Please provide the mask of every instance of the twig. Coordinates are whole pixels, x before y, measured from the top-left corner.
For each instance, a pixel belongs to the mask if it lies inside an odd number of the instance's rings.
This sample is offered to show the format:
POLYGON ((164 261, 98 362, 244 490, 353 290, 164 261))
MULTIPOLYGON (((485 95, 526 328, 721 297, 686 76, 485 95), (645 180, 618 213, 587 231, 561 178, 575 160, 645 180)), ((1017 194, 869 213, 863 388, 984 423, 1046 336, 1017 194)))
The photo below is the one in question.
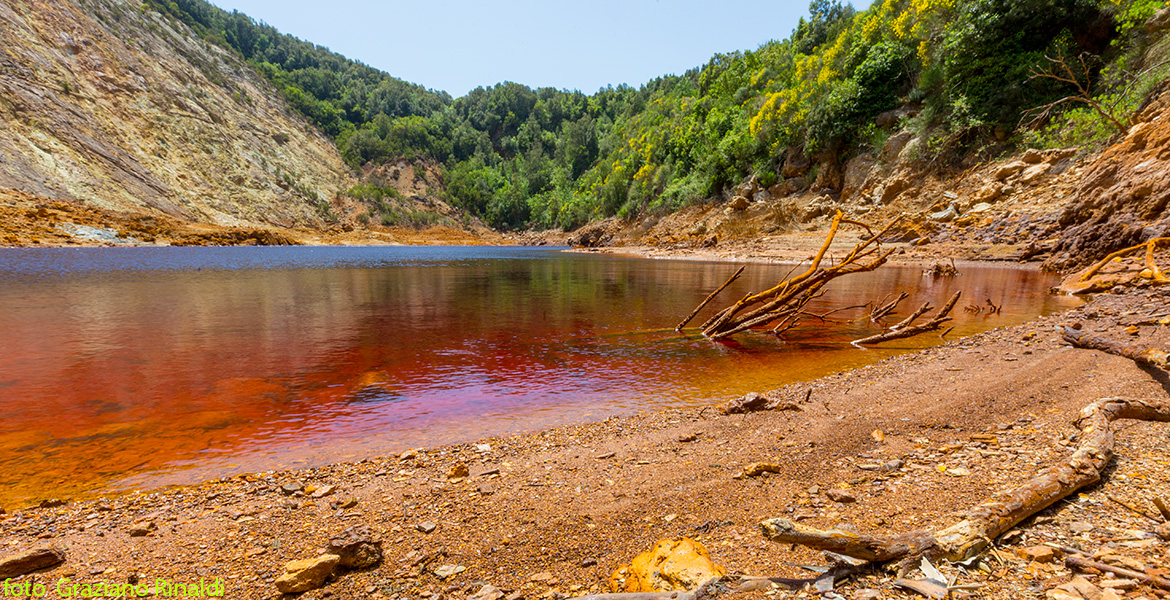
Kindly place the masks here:
POLYGON ((1108 499, 1137 514, 1160 524, 1160 519, 1144 511, 1138 507, 1114 496, 1108 495, 1108 499))
POLYGON ((1069 567, 1077 570, 1094 569, 1103 572, 1109 572, 1123 577, 1137 580, 1165 590, 1170 590, 1170 581, 1160 577, 1148 575, 1136 571, 1091 560, 1078 556, 1067 556, 1064 563, 1069 567))
POLYGON ((1153 501, 1156 506, 1161 513, 1164 518, 1165 522, 1170 522, 1170 507, 1164 499, 1160 497, 1155 497, 1153 501))

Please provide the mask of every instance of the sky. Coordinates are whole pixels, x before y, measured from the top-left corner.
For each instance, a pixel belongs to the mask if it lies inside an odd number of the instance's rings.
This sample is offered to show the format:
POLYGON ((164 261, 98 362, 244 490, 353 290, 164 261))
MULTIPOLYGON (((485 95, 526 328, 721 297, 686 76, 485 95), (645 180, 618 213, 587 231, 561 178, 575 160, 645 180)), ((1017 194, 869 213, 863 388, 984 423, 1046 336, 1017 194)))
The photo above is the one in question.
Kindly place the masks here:
MULTIPOLYGON (((808 0, 730 0, 723 2, 688 0, 604 0, 596 1, 512 0, 330 0, 212 0, 223 9, 239 11, 297 37, 325 47, 410 82, 461 97, 474 88, 509 81, 537 87, 577 90, 590 94, 607 85, 627 84, 637 87, 661 75, 678 74, 705 64, 714 54, 755 49, 769 40, 786 38, 808 10, 808 0)), ((855 8, 864 9, 869 2, 854 2, 855 8)))

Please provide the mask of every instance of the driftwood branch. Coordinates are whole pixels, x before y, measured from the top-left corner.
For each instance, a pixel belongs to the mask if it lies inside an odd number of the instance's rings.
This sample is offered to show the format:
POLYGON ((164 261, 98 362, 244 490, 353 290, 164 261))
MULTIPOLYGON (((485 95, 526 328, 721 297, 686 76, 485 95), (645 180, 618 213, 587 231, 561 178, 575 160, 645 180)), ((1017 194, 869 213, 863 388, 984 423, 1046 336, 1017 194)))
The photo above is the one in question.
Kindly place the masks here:
POLYGON ((799 311, 813 298, 820 294, 824 286, 837 277, 873 270, 885 263, 893 250, 879 252, 880 239, 900 219, 894 219, 876 234, 865 224, 847 218, 838 210, 822 245, 806 270, 800 274, 789 276, 770 289, 754 294, 750 294, 719 312, 702 327, 703 334, 710 339, 722 339, 753 328, 767 326, 777 321, 791 320, 794 313, 799 311), (838 231, 843 224, 857 225, 865 229, 870 236, 858 244, 840 261, 825 267, 824 259, 838 231))
POLYGON ((1160 246, 1170 246, 1170 237, 1159 237, 1134 246, 1116 251, 1108 255, 1082 273, 1079 277, 1079 282, 1086 282, 1099 272, 1103 268, 1115 259, 1125 257, 1145 249, 1145 260, 1146 266, 1151 272, 1151 278, 1160 283, 1170 282, 1163 274, 1154 260, 1154 252, 1160 246))
POLYGON ((878 302, 879 305, 872 310, 870 314, 871 321, 878 321, 893 312, 901 301, 909 297, 909 292, 901 291, 897 298, 887 303, 883 304, 885 298, 878 302))
POLYGON ((675 330, 680 331, 708 304, 720 293, 727 287, 737 280, 746 268, 742 265, 729 279, 718 288, 707 296, 687 317, 676 326, 675 330))
POLYGON ((853 341, 852 345, 859 347, 863 345, 881 343, 894 340, 908 338, 939 329, 942 324, 951 320, 949 314, 962 293, 956 292, 945 305, 928 321, 919 325, 910 325, 913 321, 931 308, 928 303, 919 308, 914 314, 885 332, 853 341))

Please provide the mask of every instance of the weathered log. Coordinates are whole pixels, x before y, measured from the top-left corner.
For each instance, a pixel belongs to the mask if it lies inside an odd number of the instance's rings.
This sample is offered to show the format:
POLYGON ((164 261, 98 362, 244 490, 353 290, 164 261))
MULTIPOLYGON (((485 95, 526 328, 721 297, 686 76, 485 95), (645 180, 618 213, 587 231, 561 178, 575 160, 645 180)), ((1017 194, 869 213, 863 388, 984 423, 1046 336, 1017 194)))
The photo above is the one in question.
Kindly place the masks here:
POLYGON ((863 559, 884 562, 900 559, 915 560, 919 557, 956 561, 978 554, 996 538, 1020 522, 1081 488, 1099 482, 1102 471, 1112 457, 1113 445, 1112 420, 1131 419, 1170 422, 1170 405, 1158 400, 1146 399, 1106 398, 1093 403, 1081 411, 1077 423, 1082 435, 1082 444, 1069 459, 1040 473, 1017 488, 995 495, 987 501, 969 510, 961 522, 936 532, 916 531, 895 535, 866 535, 837 531, 823 531, 791 523, 782 519, 770 519, 759 524, 765 536, 778 543, 794 543, 821 550, 827 550, 863 559))
POLYGON ((1164 522, 1170 523, 1170 507, 1164 499, 1160 497, 1155 497, 1153 501, 1155 505, 1163 516, 1164 522))
POLYGON ((900 339, 908 338, 939 329, 942 324, 952 319, 948 315, 962 293, 957 291, 948 301, 929 321, 915 326, 909 324, 921 314, 929 310, 928 304, 924 304, 914 315, 900 323, 888 331, 851 342, 852 345, 859 347, 866 344, 875 344, 900 339))
POLYGON ((708 304, 720 293, 740 277, 746 266, 741 266, 729 279, 718 288, 707 296, 687 317, 676 326, 675 330, 680 331, 708 304))
POLYGON ((1074 346, 1079 348, 1097 350, 1130 359, 1141 365, 1153 366, 1164 370, 1170 367, 1170 354, 1163 350, 1138 344, 1127 345, 1115 340, 1091 335, 1086 332, 1068 327, 1057 327, 1064 340, 1074 346))

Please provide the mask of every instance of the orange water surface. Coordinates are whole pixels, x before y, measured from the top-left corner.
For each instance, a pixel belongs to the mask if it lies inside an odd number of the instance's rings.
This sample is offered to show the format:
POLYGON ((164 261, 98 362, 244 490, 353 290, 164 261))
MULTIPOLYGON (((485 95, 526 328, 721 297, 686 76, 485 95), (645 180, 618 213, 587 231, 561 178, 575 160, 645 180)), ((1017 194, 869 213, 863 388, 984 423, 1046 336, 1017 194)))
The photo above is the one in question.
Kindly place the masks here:
MULTIPOLYGON (((47 497, 73 497, 201 480, 244 472, 324 464, 604 417, 609 414, 713 402, 868 363, 899 352, 939 343, 937 335, 907 340, 876 350, 855 349, 847 341, 878 331, 867 320, 794 330, 782 337, 750 333, 720 344, 670 329, 739 265, 685 261, 658 261, 521 248, 129 248, 0 250, 0 506, 17 508, 47 497)), ((981 305, 987 297, 1004 306, 1002 315, 955 313, 955 336, 1015 323, 1071 305, 1074 301, 1044 294, 1054 279, 1028 269, 969 266, 956 278, 925 278, 917 268, 890 267, 830 283, 821 308, 863 303, 903 289, 913 294, 903 304, 903 314, 925 301, 941 304, 955 289, 981 305)), ((772 286, 791 266, 752 264, 721 300, 772 286)))

